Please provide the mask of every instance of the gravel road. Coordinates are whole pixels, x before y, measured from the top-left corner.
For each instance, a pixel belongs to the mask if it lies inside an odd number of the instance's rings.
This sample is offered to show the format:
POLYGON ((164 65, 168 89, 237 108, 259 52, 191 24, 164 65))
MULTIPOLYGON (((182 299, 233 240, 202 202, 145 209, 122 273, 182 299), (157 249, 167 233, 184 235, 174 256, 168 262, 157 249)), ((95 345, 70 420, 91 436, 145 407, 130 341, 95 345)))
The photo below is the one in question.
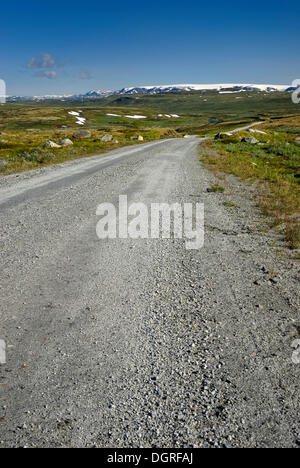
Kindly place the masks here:
POLYGON ((108 154, 0 179, 0 209, 1 227, 0 338, 7 343, 7 363, 0 366, 0 447, 296 447, 300 445, 300 399, 299 388, 300 364, 293 363, 293 342, 300 338, 299 266, 284 246, 280 232, 270 231, 256 209, 251 190, 232 177, 225 178, 226 194, 210 193, 206 190, 217 180, 199 162, 198 139, 162 141, 119 150, 108 154), (127 194, 131 200, 146 202, 204 202, 206 229, 204 249, 187 251, 182 239, 140 240, 99 240, 96 235, 96 209, 100 202, 116 202, 120 194, 127 194))

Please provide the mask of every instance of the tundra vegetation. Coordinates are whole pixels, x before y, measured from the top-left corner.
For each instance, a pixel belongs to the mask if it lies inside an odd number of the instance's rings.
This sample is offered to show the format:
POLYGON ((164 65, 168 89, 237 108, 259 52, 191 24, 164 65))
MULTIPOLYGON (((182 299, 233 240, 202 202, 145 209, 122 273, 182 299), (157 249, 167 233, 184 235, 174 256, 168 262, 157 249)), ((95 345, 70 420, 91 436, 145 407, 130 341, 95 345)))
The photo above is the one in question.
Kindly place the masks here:
POLYGON ((115 109, 89 106, 80 113, 87 120, 83 126, 77 124, 75 116, 68 113, 82 109, 80 108, 49 105, 27 104, 7 104, 0 107, 0 174, 8 174, 36 168, 44 165, 62 162, 68 160, 95 154, 100 154, 124 146, 156 140, 163 138, 180 137, 179 133, 170 126, 166 126, 167 120, 163 119, 162 125, 158 125, 148 110, 143 113, 147 116, 147 122, 126 118, 125 115, 136 115, 136 109, 118 111, 119 117, 107 116, 115 109), (81 130, 88 130, 91 135, 86 138, 76 138, 76 134, 81 130), (66 139, 71 140, 71 144, 63 147, 60 143, 66 139), (102 138, 112 134, 112 138, 102 138))
POLYGON ((258 204, 265 215, 271 215, 272 224, 284 230, 289 246, 294 249, 300 247, 300 156, 300 116, 291 116, 291 117, 279 118, 269 120, 250 131, 222 135, 219 139, 206 142, 201 148, 201 159, 208 167, 218 174, 225 173, 230 173, 243 179, 256 184, 258 204), (256 139, 256 143, 250 143, 251 137, 256 139))

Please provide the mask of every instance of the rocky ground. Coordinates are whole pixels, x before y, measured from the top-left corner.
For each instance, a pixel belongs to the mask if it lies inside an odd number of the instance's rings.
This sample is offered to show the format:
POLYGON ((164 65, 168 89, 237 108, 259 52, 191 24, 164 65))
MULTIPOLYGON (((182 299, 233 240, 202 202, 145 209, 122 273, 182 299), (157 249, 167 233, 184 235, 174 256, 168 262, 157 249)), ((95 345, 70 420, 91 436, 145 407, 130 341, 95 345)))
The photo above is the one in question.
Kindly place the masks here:
POLYGON ((256 208, 253 198, 255 188, 246 186, 230 175, 223 180, 225 193, 214 193, 206 190, 219 181, 200 164, 196 139, 168 141, 151 146, 143 145, 129 157, 122 157, 122 150, 113 154, 117 158, 112 165, 94 166, 88 161, 70 163, 66 166, 0 179, 1 257, 0 312, 1 327, 0 338, 7 342, 7 364, 0 367, 0 445, 5 447, 296 447, 300 445, 299 415, 300 405, 299 390, 300 364, 292 363, 293 343, 300 335, 299 304, 299 263, 285 246, 282 233, 271 230, 256 208), (186 250, 184 240, 99 240, 95 234, 97 205, 104 201, 114 201, 125 192, 132 201, 205 202, 205 246, 200 250, 186 250), (70 176, 69 169, 77 170, 70 176))

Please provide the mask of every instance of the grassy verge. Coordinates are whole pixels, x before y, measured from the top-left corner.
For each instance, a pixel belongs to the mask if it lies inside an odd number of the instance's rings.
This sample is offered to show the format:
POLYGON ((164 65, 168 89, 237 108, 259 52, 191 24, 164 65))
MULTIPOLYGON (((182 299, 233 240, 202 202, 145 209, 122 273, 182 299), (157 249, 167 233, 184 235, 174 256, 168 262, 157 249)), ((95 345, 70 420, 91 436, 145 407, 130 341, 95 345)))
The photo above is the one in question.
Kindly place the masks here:
POLYGON ((300 125, 300 118, 280 120, 276 125, 273 121, 258 128, 265 133, 255 133, 243 132, 230 136, 225 136, 220 140, 208 142, 201 149, 201 159, 207 166, 214 171, 234 174, 244 180, 255 182, 258 188, 257 196, 259 205, 264 214, 272 217, 273 225, 284 225, 286 240, 292 249, 300 248, 300 145, 296 143, 295 138, 300 125), (257 143, 242 141, 246 138, 255 138, 257 143))

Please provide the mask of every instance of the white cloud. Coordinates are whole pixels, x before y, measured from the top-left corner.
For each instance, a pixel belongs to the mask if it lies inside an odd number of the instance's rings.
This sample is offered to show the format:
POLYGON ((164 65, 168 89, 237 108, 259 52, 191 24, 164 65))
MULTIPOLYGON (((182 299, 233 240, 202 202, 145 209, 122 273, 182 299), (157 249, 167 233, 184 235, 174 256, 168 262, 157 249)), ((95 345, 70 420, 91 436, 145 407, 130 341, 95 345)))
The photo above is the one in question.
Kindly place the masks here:
POLYGON ((31 58, 31 59, 27 65, 28 70, 29 69, 43 69, 52 68, 56 66, 57 62, 55 58, 50 54, 46 53, 44 53, 39 56, 31 58))
POLYGON ((87 70, 82 70, 80 73, 80 79, 84 80, 88 80, 92 79, 92 77, 91 73, 87 70))
POLYGON ((39 71, 34 74, 35 77, 39 78, 56 79, 57 77, 57 72, 55 71, 39 71))

